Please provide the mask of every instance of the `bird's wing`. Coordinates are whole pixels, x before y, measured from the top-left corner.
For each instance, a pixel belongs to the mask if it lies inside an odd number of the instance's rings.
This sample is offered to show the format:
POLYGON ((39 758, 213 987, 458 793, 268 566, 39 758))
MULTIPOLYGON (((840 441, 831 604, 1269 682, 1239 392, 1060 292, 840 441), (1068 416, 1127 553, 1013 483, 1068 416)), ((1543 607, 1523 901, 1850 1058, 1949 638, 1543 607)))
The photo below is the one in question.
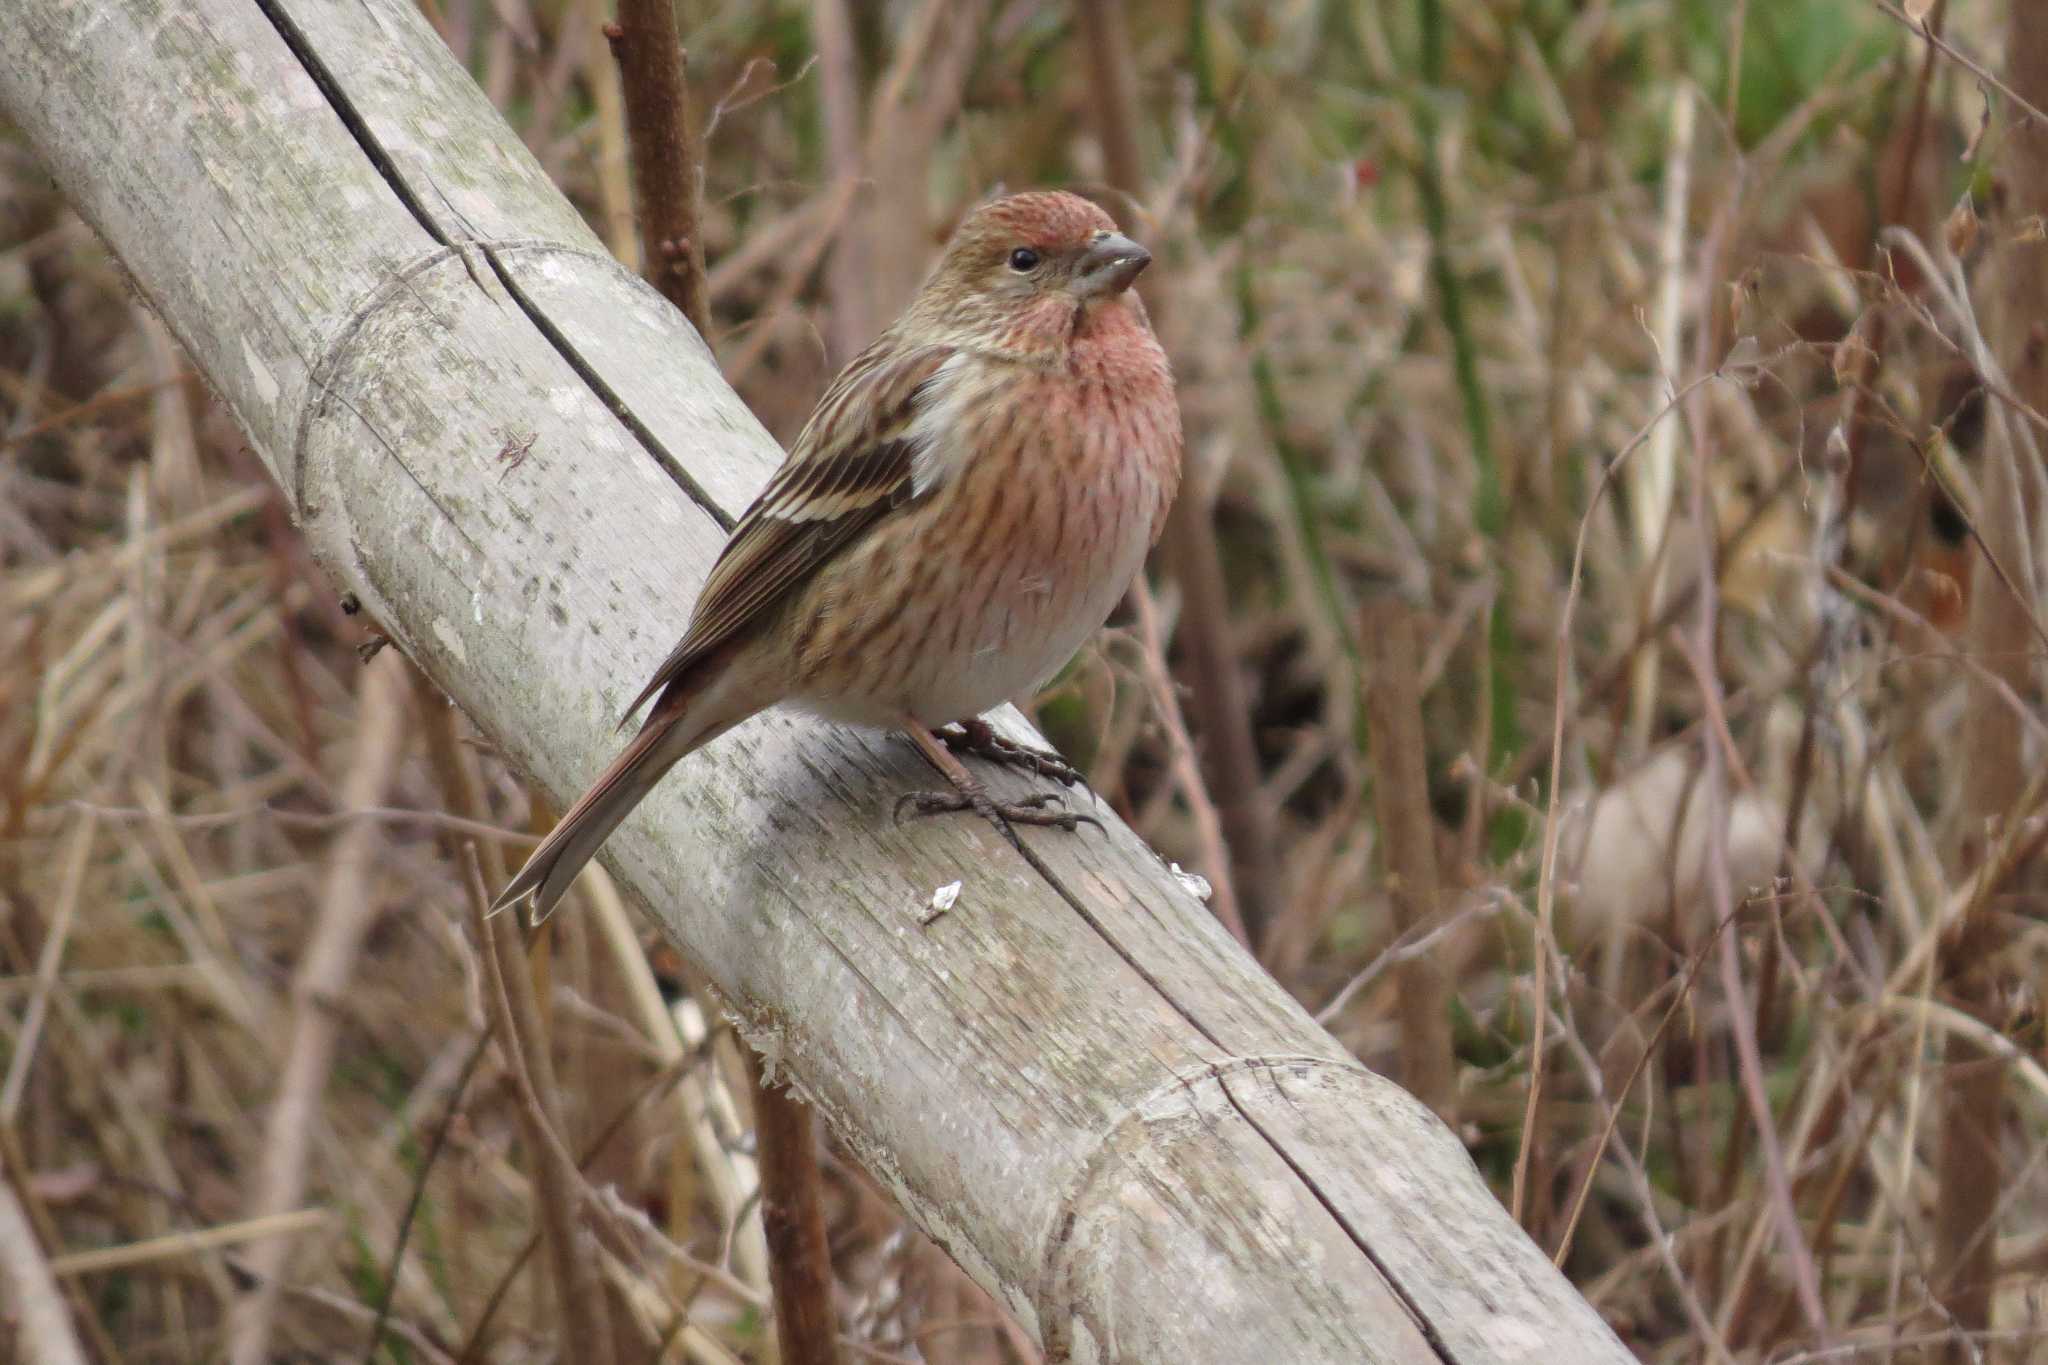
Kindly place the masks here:
POLYGON ((901 350, 884 338, 851 362, 825 393, 783 464, 736 525, 701 593, 685 636, 627 710, 626 719, 683 670, 754 623, 830 555, 883 514, 928 491, 929 474, 915 467, 918 441, 911 427, 927 403, 931 379, 954 352, 944 346, 901 350))

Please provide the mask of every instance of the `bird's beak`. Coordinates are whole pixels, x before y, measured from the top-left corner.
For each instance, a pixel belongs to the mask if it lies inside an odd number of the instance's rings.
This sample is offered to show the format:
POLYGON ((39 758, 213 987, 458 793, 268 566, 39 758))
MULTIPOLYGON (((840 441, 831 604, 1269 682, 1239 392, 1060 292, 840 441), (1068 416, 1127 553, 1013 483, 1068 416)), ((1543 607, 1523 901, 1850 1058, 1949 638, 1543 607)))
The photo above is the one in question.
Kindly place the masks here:
POLYGON ((1091 242, 1080 258, 1077 279, 1078 291, 1085 297, 1119 293, 1127 289, 1152 260, 1151 255, 1144 247, 1120 233, 1109 233, 1091 242))

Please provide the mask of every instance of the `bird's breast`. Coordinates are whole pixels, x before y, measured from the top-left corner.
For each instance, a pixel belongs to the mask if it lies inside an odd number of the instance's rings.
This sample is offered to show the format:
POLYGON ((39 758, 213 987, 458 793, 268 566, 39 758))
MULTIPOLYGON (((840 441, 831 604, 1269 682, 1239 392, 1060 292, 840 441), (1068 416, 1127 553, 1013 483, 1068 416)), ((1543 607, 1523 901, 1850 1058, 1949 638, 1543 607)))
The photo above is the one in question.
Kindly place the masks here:
POLYGON ((953 539, 948 527, 962 531, 949 573, 959 614, 942 634, 934 633, 916 697, 919 715, 935 722, 974 714, 1038 687, 1061 669, 1104 621, 1140 569, 1177 477, 1178 431, 1168 386, 1163 410, 1086 376, 1038 376, 1010 401, 988 404, 967 420, 972 450, 933 516, 933 538, 953 539))
POLYGON ((809 595, 829 618, 810 631, 800 674, 839 678, 864 674, 862 693, 812 703, 834 715, 886 723, 907 712, 933 724, 974 715, 1036 688, 1062 668, 1103 622, 1138 571, 1178 481, 1179 429, 1169 380, 1150 390, 1071 372, 1012 375, 1013 384, 965 383, 940 398, 952 420, 934 424, 933 458, 946 470, 930 493, 877 527, 877 533, 826 571, 827 591, 809 595))

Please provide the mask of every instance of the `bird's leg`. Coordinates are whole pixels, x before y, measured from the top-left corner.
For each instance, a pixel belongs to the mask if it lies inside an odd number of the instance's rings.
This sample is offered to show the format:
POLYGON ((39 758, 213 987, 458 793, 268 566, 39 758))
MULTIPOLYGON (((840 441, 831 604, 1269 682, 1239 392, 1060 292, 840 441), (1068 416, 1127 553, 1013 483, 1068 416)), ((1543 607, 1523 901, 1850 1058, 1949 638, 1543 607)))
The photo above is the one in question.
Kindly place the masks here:
POLYGON ((971 753, 993 762, 1020 768, 1035 775, 1049 777, 1066 787, 1087 786, 1085 776, 1055 751, 1022 744, 999 736, 988 722, 977 717, 957 722, 957 727, 946 727, 932 733, 949 748, 960 753, 971 753))
POLYGON ((1062 800, 1058 793, 1044 793, 1008 803, 994 802, 981 782, 972 776, 943 740, 916 719, 905 718, 904 729, 924 757, 943 774, 954 789, 950 792, 915 792, 904 795, 896 805, 899 820, 907 808, 918 816, 971 810, 988 820, 1011 844, 1023 849, 1012 826, 1016 824, 1055 827, 1074 832, 1082 822, 1101 825, 1094 817, 1045 808, 1062 800))

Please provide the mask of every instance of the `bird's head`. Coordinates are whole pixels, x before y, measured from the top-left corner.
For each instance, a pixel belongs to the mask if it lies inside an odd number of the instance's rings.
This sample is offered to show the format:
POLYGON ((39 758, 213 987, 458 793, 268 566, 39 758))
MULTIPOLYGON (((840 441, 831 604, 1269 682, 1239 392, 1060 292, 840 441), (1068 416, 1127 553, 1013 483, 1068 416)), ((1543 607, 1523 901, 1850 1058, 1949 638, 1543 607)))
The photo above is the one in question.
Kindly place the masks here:
POLYGON ((1101 207, 1068 192, 1051 191, 1015 194, 981 205, 960 224, 913 310, 927 326, 944 331, 963 344, 999 352, 1043 352, 1062 348, 1097 314, 1110 309, 1120 313, 1134 301, 1127 291, 1152 258, 1145 248, 1121 233, 1101 207))

